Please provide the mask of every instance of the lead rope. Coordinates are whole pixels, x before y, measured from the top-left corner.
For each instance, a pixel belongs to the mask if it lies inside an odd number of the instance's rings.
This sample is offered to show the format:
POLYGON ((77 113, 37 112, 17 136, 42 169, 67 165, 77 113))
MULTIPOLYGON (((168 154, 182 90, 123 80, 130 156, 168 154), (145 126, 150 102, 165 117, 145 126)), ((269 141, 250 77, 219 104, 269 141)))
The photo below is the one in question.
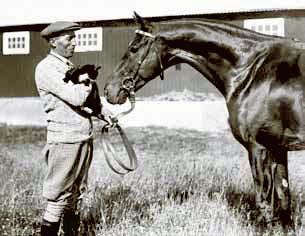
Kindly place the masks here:
POLYGON ((130 109, 119 114, 112 118, 113 124, 111 125, 107 124, 103 127, 101 132, 102 140, 102 146, 104 153, 106 162, 112 171, 120 175, 125 175, 134 170, 138 167, 138 160, 132 145, 128 139, 126 134, 123 129, 118 123, 118 119, 130 113, 135 107, 135 93, 132 91, 129 96, 129 100, 131 104, 131 108, 130 109), (129 165, 124 164, 118 157, 110 141, 109 134, 109 129, 114 129, 114 127, 118 131, 122 140, 124 146, 127 152, 129 161, 129 165), (112 165, 111 158, 119 166, 123 169, 123 171, 119 170, 112 165))

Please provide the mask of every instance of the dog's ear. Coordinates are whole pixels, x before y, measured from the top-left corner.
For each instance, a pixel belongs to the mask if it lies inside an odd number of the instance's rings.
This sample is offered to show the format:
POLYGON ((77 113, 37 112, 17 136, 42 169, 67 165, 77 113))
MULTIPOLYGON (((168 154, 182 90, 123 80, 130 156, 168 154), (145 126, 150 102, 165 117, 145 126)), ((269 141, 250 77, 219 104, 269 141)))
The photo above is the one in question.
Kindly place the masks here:
POLYGON ((149 22, 143 18, 136 12, 134 10, 134 19, 136 23, 140 26, 139 28, 144 31, 149 32, 153 31, 152 30, 152 26, 153 27, 150 22, 149 22))

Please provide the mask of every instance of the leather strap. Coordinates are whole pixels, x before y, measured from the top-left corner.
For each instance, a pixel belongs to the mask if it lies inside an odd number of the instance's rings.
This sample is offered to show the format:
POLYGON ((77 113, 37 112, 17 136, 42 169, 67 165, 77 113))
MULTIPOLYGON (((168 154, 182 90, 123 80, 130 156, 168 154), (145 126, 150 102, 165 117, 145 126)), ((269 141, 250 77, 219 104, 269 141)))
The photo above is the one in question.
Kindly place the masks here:
POLYGON ((114 127, 119 133, 122 140, 124 146, 127 152, 129 160, 129 164, 127 165, 120 160, 117 155, 110 141, 108 130, 108 129, 105 125, 103 128, 101 134, 102 141, 102 145, 106 161, 111 170, 120 175, 125 175, 132 171, 134 171, 138 166, 138 160, 132 145, 128 139, 126 134, 120 125, 116 123, 114 127), (122 170, 118 170, 112 163, 111 160, 113 160, 117 165, 121 167, 122 170))

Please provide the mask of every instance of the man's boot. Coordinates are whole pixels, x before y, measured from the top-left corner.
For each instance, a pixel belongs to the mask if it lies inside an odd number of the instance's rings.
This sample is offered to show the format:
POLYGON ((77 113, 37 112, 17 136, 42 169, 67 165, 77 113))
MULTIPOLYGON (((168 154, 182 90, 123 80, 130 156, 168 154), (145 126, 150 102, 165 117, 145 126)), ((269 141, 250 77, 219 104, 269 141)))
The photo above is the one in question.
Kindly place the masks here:
POLYGON ((77 236, 80 224, 80 217, 78 214, 70 213, 65 213, 63 217, 63 222, 62 229, 64 233, 64 236, 77 236))
POLYGON ((44 219, 42 220, 41 229, 41 236, 56 236, 58 235, 59 227, 60 223, 58 222, 51 222, 47 221, 44 219))

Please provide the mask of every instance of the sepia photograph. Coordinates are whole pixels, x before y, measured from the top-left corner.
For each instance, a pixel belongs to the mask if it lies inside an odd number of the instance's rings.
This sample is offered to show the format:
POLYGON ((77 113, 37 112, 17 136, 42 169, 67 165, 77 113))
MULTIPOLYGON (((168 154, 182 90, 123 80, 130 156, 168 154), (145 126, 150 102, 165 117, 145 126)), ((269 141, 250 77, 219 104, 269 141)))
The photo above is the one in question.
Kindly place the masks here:
POLYGON ((197 0, 156 1, 122 0, 64 0, 12 0, 3 2, 0 21, 0 236, 284 236, 305 236, 305 0, 278 1, 220 0, 209 1, 197 0))

